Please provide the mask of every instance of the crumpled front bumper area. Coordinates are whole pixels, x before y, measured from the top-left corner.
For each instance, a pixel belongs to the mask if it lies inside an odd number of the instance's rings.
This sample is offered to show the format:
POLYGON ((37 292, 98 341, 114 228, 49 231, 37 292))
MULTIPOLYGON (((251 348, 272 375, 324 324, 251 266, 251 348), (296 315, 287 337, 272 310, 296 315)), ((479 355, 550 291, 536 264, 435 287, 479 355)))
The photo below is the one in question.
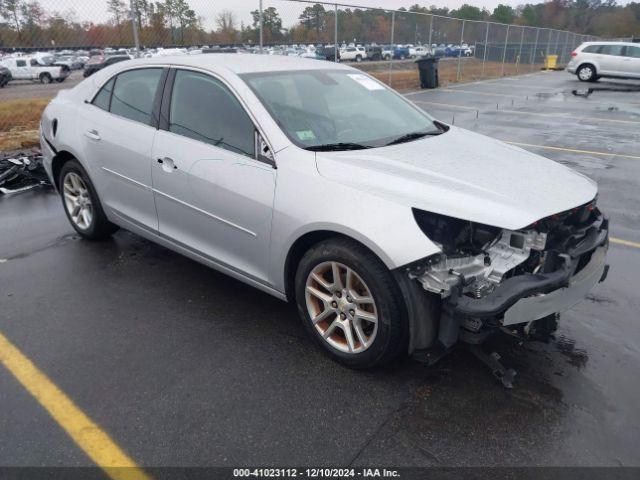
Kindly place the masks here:
POLYGON ((606 253, 608 248, 608 220, 600 215, 597 220, 576 235, 579 239, 558 256, 559 266, 551 272, 520 275, 505 279, 492 292, 481 298, 475 298, 463 295, 452 295, 443 302, 443 316, 440 327, 439 338, 443 345, 450 346, 457 341, 459 335, 464 339, 472 342, 481 341, 483 335, 472 335, 486 330, 486 326, 499 327, 529 323, 569 309, 586 296, 595 285, 607 277, 606 253))

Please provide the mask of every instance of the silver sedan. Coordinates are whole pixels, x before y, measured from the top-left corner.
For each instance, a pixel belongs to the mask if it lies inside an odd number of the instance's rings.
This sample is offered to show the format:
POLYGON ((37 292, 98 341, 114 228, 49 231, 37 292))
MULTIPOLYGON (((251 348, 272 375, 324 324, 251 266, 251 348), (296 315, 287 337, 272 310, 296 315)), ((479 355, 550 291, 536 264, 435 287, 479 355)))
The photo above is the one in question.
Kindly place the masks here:
POLYGON ((348 66, 289 57, 224 54, 140 59, 107 67, 68 91, 60 92, 43 112, 41 140, 47 171, 60 193, 70 223, 82 237, 98 241, 123 227, 295 305, 308 331, 331 356, 349 366, 363 368, 390 361, 402 353, 436 360, 460 341, 475 344, 506 329, 523 338, 548 334, 554 330, 559 312, 571 307, 605 276, 608 223, 596 206, 597 187, 592 180, 547 159, 438 121, 373 78, 348 66))

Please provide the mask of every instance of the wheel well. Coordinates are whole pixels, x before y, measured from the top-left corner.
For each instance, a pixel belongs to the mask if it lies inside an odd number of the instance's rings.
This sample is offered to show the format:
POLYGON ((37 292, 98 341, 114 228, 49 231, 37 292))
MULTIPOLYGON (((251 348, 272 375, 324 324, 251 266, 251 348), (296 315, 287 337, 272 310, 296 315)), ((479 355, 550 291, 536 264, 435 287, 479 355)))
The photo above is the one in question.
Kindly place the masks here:
POLYGON ((54 157, 52 161, 52 173, 53 179, 55 183, 56 189, 59 182, 59 176, 63 166, 66 162, 76 158, 72 154, 66 151, 59 151, 54 157))
POLYGON ((295 296, 295 276, 299 263, 307 251, 316 244, 331 238, 338 238, 347 239, 360 245, 370 251, 372 251, 367 246, 356 240, 352 237, 333 231, 322 230, 307 233, 296 240, 289 250, 285 263, 285 293, 288 301, 293 301, 295 296))
POLYGON ((576 72, 577 72, 582 68, 586 66, 592 67, 591 68, 595 71, 593 72, 597 73, 597 69, 594 64, 593 64, 589 62, 584 62, 577 67, 576 72))

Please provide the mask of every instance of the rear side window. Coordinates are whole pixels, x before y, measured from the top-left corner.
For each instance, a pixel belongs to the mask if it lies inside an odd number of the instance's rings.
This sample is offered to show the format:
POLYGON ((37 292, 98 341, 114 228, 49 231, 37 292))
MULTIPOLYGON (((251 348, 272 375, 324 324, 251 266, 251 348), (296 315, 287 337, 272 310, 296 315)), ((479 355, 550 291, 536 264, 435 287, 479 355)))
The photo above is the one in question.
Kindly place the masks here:
POLYGON ((151 126, 153 105, 156 92, 162 72, 161 68, 148 68, 128 71, 120 74, 116 77, 110 108, 111 113, 151 126))
POLYGON ((104 110, 108 111, 110 104, 112 89, 113 91, 114 78, 113 78, 103 86, 93 99, 92 104, 104 110))
POLYGON ((626 56, 629 57, 640 58, 640 47, 631 46, 627 46, 626 49, 626 56))
POLYGON ((622 45, 602 45, 602 46, 599 52, 601 54, 612 55, 621 56, 623 52, 624 46, 622 45))
POLYGON ((211 76, 196 72, 182 70, 178 70, 175 77, 175 81, 173 86, 169 117, 169 131, 247 156, 254 156, 255 146, 255 126, 235 96, 220 82, 211 76))
POLYGON ((582 52, 587 53, 597 53, 601 47, 601 45, 589 45, 582 50, 582 52))

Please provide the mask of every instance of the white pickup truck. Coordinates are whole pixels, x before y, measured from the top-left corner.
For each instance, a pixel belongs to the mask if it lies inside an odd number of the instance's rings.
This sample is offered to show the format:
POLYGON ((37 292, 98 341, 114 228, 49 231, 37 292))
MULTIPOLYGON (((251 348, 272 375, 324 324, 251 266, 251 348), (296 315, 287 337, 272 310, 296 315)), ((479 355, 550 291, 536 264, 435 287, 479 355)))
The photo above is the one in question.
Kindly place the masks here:
POLYGON ((69 74, 69 69, 63 66, 48 64, 46 57, 28 57, 19 57, 5 58, 0 63, 10 70, 14 80, 30 80, 39 81, 45 85, 54 81, 63 82, 69 74))

